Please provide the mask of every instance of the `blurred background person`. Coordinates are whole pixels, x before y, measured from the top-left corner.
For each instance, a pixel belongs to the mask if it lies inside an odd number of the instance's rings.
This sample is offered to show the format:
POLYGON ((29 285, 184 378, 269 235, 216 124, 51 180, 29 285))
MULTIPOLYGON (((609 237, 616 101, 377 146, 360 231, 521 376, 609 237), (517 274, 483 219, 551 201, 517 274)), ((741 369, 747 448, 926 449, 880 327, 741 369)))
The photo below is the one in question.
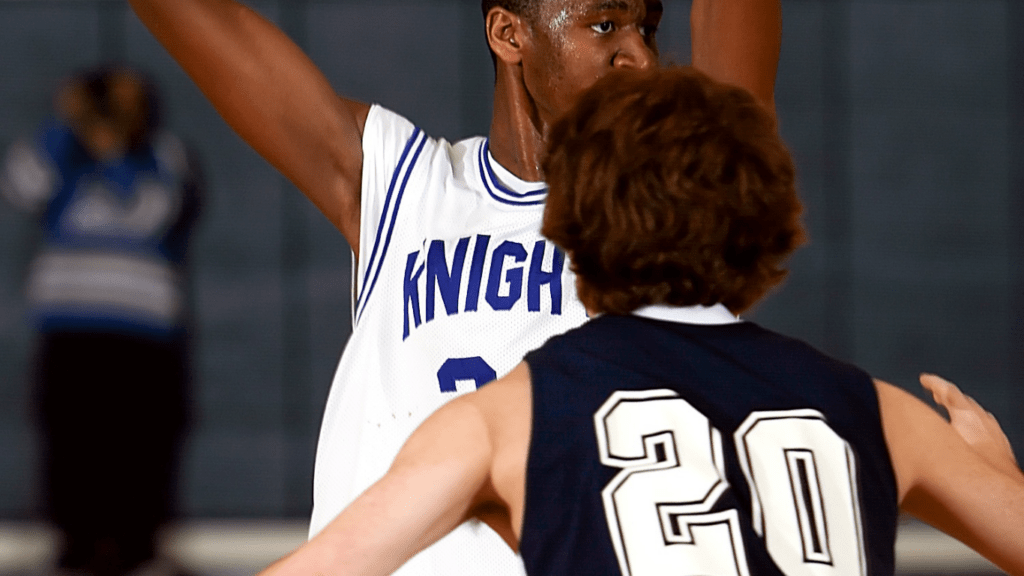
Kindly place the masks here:
POLYGON ((190 416, 190 353, 191 311, 187 272, 188 248, 200 208, 201 182, 195 159, 178 138, 160 129, 159 100, 154 86, 141 72, 114 64, 90 69, 67 80, 55 94, 54 113, 33 136, 14 141, 4 159, 0 188, 10 204, 38 218, 40 236, 25 283, 29 309, 38 334, 33 370, 33 414, 42 442, 43 481, 47 515, 61 535, 57 574, 121 575, 138 570, 174 574, 175 568, 156 562, 158 530, 172 515, 182 443, 190 416))

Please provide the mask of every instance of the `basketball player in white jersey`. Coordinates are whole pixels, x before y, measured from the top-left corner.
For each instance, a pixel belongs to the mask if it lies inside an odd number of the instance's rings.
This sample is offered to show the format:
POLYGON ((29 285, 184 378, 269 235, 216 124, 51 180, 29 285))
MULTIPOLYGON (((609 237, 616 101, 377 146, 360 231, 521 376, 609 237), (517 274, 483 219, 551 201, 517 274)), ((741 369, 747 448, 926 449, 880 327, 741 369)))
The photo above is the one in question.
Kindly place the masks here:
MULTIPOLYGON (((564 255, 538 233, 546 190, 540 166, 548 127, 594 80, 617 68, 647 68, 657 65, 656 30, 664 8, 662 0, 483 0, 485 33, 495 60, 494 114, 489 135, 453 144, 425 136, 413 123, 383 108, 338 97, 322 74, 281 31, 249 9, 233 0, 131 0, 134 11, 204 92, 227 122, 310 198, 346 238, 355 255, 354 329, 339 366, 325 411, 317 453, 310 535, 315 535, 366 487, 383 475, 405 439, 422 420, 447 401, 509 371, 529 349, 585 320, 564 255)), ((718 79, 746 87, 765 103, 771 103, 781 35, 780 0, 693 0, 691 11, 693 64, 718 79)), ((521 562, 488 527, 470 523, 407 564, 401 574, 520 574, 521 562)))

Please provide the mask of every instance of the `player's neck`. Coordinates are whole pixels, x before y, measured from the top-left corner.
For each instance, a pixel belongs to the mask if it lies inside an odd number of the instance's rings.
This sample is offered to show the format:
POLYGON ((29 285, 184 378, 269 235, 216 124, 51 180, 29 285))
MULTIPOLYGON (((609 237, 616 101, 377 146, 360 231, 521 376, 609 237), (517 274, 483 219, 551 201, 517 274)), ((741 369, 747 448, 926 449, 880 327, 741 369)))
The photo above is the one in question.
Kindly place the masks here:
POLYGON ((517 82, 515 76, 518 70, 506 68, 503 72, 499 71, 494 93, 494 101, 489 148, 495 160, 517 177, 526 181, 536 182, 544 180, 541 165, 545 151, 545 134, 548 128, 539 119, 536 108, 521 82, 517 82))

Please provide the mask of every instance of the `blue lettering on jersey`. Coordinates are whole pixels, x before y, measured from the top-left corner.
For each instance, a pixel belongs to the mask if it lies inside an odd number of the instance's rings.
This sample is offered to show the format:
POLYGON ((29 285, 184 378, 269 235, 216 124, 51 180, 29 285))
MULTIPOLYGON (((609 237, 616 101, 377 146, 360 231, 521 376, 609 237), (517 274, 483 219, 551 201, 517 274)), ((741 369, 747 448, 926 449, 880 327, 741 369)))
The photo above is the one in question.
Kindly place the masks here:
POLYGON ((540 290, 542 285, 548 284, 551 292, 552 314, 561 314, 561 273, 564 262, 564 255, 559 249, 554 248, 552 271, 544 272, 541 268, 545 251, 546 241, 538 240, 535 245, 531 262, 528 284, 528 310, 535 312, 540 310, 540 290))
POLYGON ((467 293, 466 304, 465 311, 475 311, 477 310, 483 267, 486 255, 486 251, 491 237, 487 235, 478 235, 474 250, 467 293))
POLYGON ((521 244, 506 240, 493 252, 485 298, 494 310, 508 311, 521 297, 523 271, 521 266, 505 268, 505 264, 510 256, 515 263, 520 263, 526 260, 527 252, 521 244), (506 284, 509 292, 504 296, 499 295, 500 288, 506 284))
POLYGON ((458 298, 464 260, 469 241, 468 237, 459 240, 453 260, 451 271, 447 266, 444 241, 436 240, 431 242, 427 258, 426 297, 426 322, 434 319, 435 297, 435 285, 440 289, 441 297, 448 316, 458 312, 458 298))
POLYGON ((521 300, 525 274, 527 310, 531 312, 541 312, 541 294, 544 287, 548 289, 551 301, 550 314, 560 315, 562 310, 562 275, 565 263, 564 253, 552 244, 544 240, 536 241, 529 252, 522 243, 507 240, 492 249, 489 235, 476 235, 468 268, 465 264, 471 238, 467 237, 455 241, 449 265, 448 249, 453 241, 433 240, 424 243, 425 248, 408 254, 403 285, 403 341, 418 326, 435 318, 438 295, 448 317, 463 312, 479 311, 481 287, 484 292, 484 299, 492 311, 509 311, 521 300), (546 270, 544 261, 549 245, 552 251, 550 269, 546 270), (465 300, 460 311, 460 293, 464 278, 466 282, 465 300), (488 254, 491 258, 484 288, 484 269, 488 254), (421 281, 426 283, 421 291, 421 281))
POLYGON ((403 288, 404 324, 403 336, 403 340, 408 337, 410 332, 409 321, 409 310, 412 309, 415 327, 418 327, 421 323, 419 303, 418 280, 423 271, 423 266, 422 264, 413 272, 419 252, 415 252, 408 255, 403 288))

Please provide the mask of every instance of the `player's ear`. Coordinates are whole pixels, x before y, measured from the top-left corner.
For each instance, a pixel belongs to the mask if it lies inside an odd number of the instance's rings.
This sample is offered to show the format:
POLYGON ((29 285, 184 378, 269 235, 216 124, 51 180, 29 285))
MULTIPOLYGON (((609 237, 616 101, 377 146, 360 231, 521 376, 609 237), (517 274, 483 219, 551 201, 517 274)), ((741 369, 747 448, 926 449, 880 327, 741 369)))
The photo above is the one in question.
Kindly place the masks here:
POLYGON ((507 64, 516 65, 522 60, 521 52, 526 33, 526 23, 520 16, 500 7, 494 7, 489 11, 485 20, 485 28, 488 44, 498 59, 507 64))

